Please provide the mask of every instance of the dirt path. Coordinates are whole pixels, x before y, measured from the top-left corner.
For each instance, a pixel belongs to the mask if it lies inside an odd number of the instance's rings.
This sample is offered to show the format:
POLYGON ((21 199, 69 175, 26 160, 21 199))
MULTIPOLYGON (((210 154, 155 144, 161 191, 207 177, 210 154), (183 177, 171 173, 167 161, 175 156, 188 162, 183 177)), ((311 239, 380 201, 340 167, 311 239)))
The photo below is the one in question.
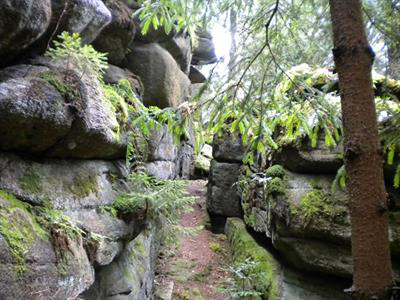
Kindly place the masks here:
POLYGON ((197 198, 197 200, 193 207, 193 211, 184 215, 181 220, 181 226, 197 228, 195 227, 204 226, 200 231, 193 236, 185 237, 181 237, 177 248, 169 251, 161 252, 161 257, 158 263, 156 281, 156 287, 157 293, 163 292, 167 296, 162 296, 157 299, 169 299, 172 290, 172 299, 179 300, 225 300, 230 298, 221 289, 226 281, 228 274, 221 269, 226 267, 229 254, 228 243, 224 235, 216 235, 204 228, 208 218, 206 211, 206 181, 201 180, 189 181, 188 192, 197 198))

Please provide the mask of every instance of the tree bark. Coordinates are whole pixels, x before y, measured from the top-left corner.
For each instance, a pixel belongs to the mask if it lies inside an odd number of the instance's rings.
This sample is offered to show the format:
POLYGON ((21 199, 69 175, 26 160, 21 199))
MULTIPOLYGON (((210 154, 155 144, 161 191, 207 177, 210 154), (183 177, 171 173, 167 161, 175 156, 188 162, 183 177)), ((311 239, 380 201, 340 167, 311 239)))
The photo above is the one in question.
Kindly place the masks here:
POLYGON ((349 180, 348 189, 350 197, 350 206, 352 230, 352 252, 354 268, 352 294, 353 299, 390 299, 392 276, 388 232, 388 219, 387 198, 384 183, 381 152, 379 143, 376 112, 372 85, 371 72, 374 54, 367 41, 361 11, 361 4, 359 0, 329 0, 330 6, 334 45, 333 53, 339 78, 345 146, 344 152, 346 168, 349 180))

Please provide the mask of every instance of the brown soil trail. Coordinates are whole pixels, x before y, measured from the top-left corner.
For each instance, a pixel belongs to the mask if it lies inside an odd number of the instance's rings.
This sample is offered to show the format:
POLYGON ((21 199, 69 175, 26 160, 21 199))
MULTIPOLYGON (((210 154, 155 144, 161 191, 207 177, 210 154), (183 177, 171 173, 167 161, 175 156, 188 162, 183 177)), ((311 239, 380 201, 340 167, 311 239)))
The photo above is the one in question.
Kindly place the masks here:
MULTIPOLYGON (((181 237, 176 249, 168 251, 162 252, 158 263, 156 281, 156 288, 159 291, 167 287, 171 290, 173 282, 173 288, 172 299, 179 300, 226 300, 230 297, 221 289, 226 281, 228 274, 222 270, 226 266, 229 255, 228 243, 224 235, 216 235, 204 228, 208 218, 206 210, 206 181, 202 180, 189 181, 187 189, 189 194, 196 197, 196 202, 193 206, 193 211, 184 215, 181 220, 181 226, 192 228, 200 227, 198 232, 194 235, 181 237)), ((155 299, 168 299, 168 296, 163 296, 155 299)))

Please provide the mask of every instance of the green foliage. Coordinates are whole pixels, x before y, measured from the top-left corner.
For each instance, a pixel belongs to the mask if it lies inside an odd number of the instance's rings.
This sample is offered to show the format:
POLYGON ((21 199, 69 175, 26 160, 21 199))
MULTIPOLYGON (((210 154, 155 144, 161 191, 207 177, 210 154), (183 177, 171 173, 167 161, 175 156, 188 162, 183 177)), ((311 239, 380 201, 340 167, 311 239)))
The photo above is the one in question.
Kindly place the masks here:
POLYGON ((161 234, 167 243, 174 241, 178 232, 182 229, 179 223, 180 215, 191 210, 191 206, 194 202, 194 198, 187 195, 185 191, 186 182, 179 180, 171 180, 161 181, 140 172, 130 174, 129 183, 131 192, 121 194, 114 202, 112 206, 120 216, 128 215, 132 214, 142 218, 147 222, 153 222, 157 224, 161 230, 161 234))
POLYGON ((143 0, 139 2, 143 7, 136 11, 134 16, 138 16, 141 21, 142 29, 142 34, 146 35, 151 26, 156 30, 160 27, 162 27, 167 35, 174 30, 177 32, 184 31, 188 32, 193 38, 195 34, 195 27, 200 23, 199 14, 206 2, 197 0, 195 1, 167 0, 154 1, 150 0, 143 0))
POLYGON ((210 242, 209 245, 209 247, 213 252, 218 253, 222 253, 223 251, 223 249, 220 243, 216 242, 210 242))
POLYGON ((287 184, 286 180, 276 177, 268 181, 266 188, 267 194, 273 196, 283 195, 286 193, 287 189, 287 184))
POLYGON ((333 194, 334 193, 336 192, 338 187, 342 189, 346 189, 347 173, 345 167, 345 165, 342 165, 337 172, 331 188, 333 194))
POLYGON ((244 260, 236 263, 229 267, 224 270, 232 275, 233 279, 228 289, 228 291, 232 299, 261 299, 262 293, 253 288, 253 283, 261 280, 265 274, 257 272, 256 271, 259 266, 259 264, 254 261, 249 257, 244 260))
POLYGON ((67 68, 68 70, 71 64, 80 69, 83 73, 90 72, 97 77, 101 78, 107 66, 107 57, 105 53, 98 52, 90 45, 82 45, 81 36, 77 33, 71 34, 65 31, 58 36, 59 41, 55 40, 54 43, 54 48, 47 49, 46 55, 57 61, 67 62, 67 68))
POLYGON ((230 281, 231 290, 235 296, 243 296, 247 294, 250 298, 240 298, 243 299, 279 299, 279 268, 274 258, 265 248, 261 247, 247 231, 245 224, 240 219, 230 218, 227 222, 227 237, 230 242, 233 256, 233 263, 230 267, 230 272, 236 280, 230 281))
POLYGON ((284 176, 287 176, 286 170, 280 165, 277 165, 277 164, 268 168, 265 173, 266 177, 277 177, 282 179, 286 177, 284 176))

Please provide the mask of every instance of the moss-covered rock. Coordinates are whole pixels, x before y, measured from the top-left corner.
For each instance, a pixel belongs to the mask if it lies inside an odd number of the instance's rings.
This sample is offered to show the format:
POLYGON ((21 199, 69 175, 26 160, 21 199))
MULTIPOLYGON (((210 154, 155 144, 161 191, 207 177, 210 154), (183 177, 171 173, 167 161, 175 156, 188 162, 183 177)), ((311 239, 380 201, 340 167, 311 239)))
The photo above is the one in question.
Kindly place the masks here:
POLYGON ((28 210, 28 205, 20 201, 10 194, 0 189, 0 234, 7 242, 9 251, 13 257, 15 265, 15 271, 21 275, 27 271, 26 260, 26 255, 37 239, 48 239, 48 233, 39 224, 36 219, 28 210))
POLYGON ((252 283, 255 290, 261 294, 261 296, 252 299, 264 299, 273 300, 280 299, 280 271, 279 266, 272 254, 262 247, 258 245, 251 235, 247 232, 246 227, 242 220, 235 218, 228 218, 226 225, 226 232, 228 239, 230 242, 233 255, 233 259, 235 263, 243 263, 246 259, 250 259, 256 264, 252 271, 256 274, 261 274, 261 276, 253 277, 258 279, 257 281, 252 283))

